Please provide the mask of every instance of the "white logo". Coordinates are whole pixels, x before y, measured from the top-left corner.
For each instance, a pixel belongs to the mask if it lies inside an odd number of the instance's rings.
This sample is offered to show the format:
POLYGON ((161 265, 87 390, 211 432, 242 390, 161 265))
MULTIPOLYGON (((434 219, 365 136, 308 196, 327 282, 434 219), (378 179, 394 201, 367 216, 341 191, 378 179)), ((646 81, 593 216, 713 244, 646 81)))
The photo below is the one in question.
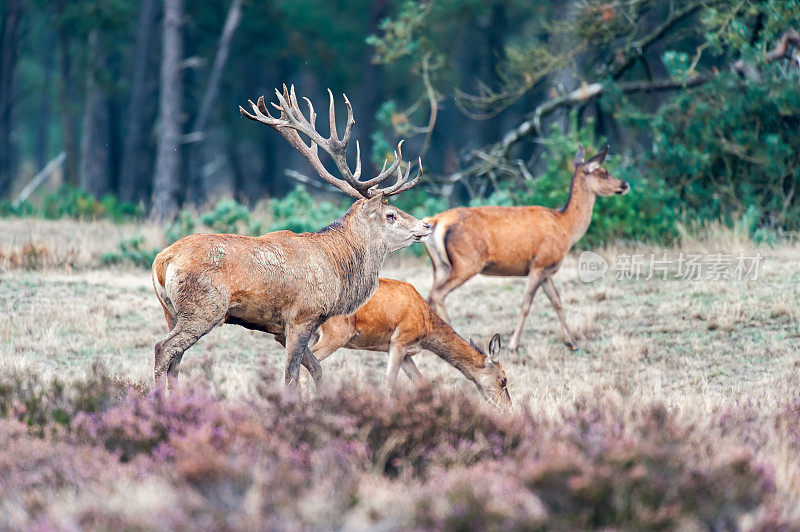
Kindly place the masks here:
POLYGON ((600 255, 591 251, 583 251, 579 257, 578 264, 578 271, 580 280, 585 283, 590 283, 595 281, 604 277, 609 268, 608 262, 600 255))

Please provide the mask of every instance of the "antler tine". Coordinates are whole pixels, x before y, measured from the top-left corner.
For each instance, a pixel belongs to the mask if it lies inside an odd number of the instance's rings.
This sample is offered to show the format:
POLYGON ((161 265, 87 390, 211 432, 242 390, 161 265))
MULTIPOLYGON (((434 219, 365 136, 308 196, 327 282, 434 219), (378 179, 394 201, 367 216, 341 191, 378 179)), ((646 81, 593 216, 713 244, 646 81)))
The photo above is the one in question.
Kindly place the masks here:
POLYGON ((344 144, 348 144, 352 131, 352 129, 355 123, 352 106, 347 96, 343 92, 343 98, 345 102, 348 114, 345 132, 341 142, 344 144))
POLYGON ((399 167, 402 161, 402 147, 403 139, 398 144, 397 149, 394 153, 394 160, 386 169, 386 159, 382 170, 376 177, 363 182, 367 188, 371 188, 389 178, 399 167))
POLYGON ((247 112, 242 106, 239 106, 240 113, 245 117, 252 120, 257 121, 271 125, 276 119, 269 114, 265 106, 263 112, 259 107, 259 105, 263 105, 263 96, 258 99, 258 105, 249 99, 248 102, 254 113, 247 112))
POLYGON ((353 175, 356 180, 360 179, 361 173, 361 168, 360 149, 360 145, 358 140, 356 140, 356 168, 353 175))
POLYGON ((407 181, 411 170, 412 164, 409 165, 404 174, 398 168, 398 179, 396 183, 390 187, 381 191, 375 191, 378 192, 382 192, 383 196, 386 197, 398 194, 415 186, 421 178, 423 173, 421 158, 418 158, 418 164, 417 162, 418 170, 417 175, 411 181, 407 181))
POLYGON ((346 143, 341 142, 338 136, 336 124, 335 113, 335 104, 333 95, 331 90, 328 87, 327 91, 329 95, 329 130, 330 134, 329 139, 332 145, 341 145, 346 143))

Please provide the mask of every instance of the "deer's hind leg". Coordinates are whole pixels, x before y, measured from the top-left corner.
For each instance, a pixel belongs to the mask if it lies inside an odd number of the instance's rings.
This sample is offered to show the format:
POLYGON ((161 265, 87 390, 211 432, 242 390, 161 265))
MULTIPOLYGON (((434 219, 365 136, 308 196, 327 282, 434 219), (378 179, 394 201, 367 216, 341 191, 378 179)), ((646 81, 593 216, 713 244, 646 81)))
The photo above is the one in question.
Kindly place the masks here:
POLYGON ((483 266, 481 262, 456 259, 448 270, 434 270, 434 284, 429 295, 428 302, 435 313, 448 323, 450 323, 445 304, 445 299, 450 293, 480 272, 483 266))
POLYGON ((228 302, 225 295, 208 283, 200 283, 192 279, 185 279, 179 285, 176 294, 184 297, 178 299, 176 315, 168 317, 168 325, 171 320, 173 325, 167 337, 154 346, 154 377, 156 389, 173 389, 177 382, 179 367, 184 352, 215 327, 224 321, 228 302))
POLYGON ((401 368, 412 382, 426 382, 425 378, 420 371, 413 360, 410 355, 406 355, 401 365, 401 368))
POLYGON ((221 319, 210 321, 198 321, 179 317, 175 325, 166 338, 155 345, 154 362, 154 374, 155 384, 158 389, 173 389, 177 382, 179 367, 184 352, 223 320, 221 319))

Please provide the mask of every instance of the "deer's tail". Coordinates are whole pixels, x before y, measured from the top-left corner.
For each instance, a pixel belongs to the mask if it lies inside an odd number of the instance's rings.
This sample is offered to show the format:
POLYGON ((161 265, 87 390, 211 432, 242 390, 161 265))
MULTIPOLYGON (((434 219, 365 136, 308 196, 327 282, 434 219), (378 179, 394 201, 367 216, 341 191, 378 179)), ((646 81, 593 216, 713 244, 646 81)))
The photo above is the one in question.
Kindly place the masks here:
POLYGON ((451 224, 439 220, 437 216, 424 218, 423 220, 432 226, 432 232, 429 238, 425 240, 426 249, 432 261, 435 271, 447 272, 451 269, 451 265, 447 251, 445 242, 445 238, 451 224))
POLYGON ((168 307, 167 301, 168 299, 166 291, 166 281, 168 265, 168 258, 164 256, 164 251, 155 258, 152 267, 152 276, 154 291, 163 309, 168 330, 172 330, 175 324, 175 319, 168 307))

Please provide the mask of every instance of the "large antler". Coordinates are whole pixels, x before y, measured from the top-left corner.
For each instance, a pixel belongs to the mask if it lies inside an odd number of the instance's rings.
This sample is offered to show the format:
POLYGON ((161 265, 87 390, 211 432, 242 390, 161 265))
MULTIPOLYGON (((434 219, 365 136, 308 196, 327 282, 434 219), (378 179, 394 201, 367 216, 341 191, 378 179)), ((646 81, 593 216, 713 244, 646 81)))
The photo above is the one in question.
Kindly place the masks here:
POLYGON ((387 167, 387 160, 378 176, 364 181, 360 181, 361 173, 360 146, 356 140, 356 171, 351 171, 347 162, 346 149, 355 123, 352 107, 346 95, 343 94, 348 113, 346 127, 343 137, 339 139, 336 126, 333 94, 328 90, 330 101, 329 111, 330 127, 330 135, 327 139, 315 130, 316 113, 309 99, 304 97, 309 109, 309 115, 307 119, 300 110, 293 84, 289 90, 284 84, 282 93, 276 89, 277 104, 271 101, 271 105, 280 111, 280 117, 273 117, 265 104, 264 97, 260 97, 257 103, 249 102, 253 110, 252 115, 240 106, 240 112, 245 117, 265 124, 273 128, 310 162, 312 166, 324 180, 351 196, 358 198, 369 198, 378 195, 388 196, 400 193, 413 187, 422 177, 422 164, 419 158, 417 175, 410 181, 408 180, 412 164, 407 165, 405 172, 401 169, 402 157, 402 140, 398 145, 394 155, 394 161, 387 167), (318 147, 322 148, 333 160, 343 179, 336 178, 326 169, 319 158, 318 147), (397 171, 397 181, 392 185, 382 189, 376 187, 395 173, 397 171), (306 135, 311 141, 310 147, 301 138, 299 133, 306 135))

